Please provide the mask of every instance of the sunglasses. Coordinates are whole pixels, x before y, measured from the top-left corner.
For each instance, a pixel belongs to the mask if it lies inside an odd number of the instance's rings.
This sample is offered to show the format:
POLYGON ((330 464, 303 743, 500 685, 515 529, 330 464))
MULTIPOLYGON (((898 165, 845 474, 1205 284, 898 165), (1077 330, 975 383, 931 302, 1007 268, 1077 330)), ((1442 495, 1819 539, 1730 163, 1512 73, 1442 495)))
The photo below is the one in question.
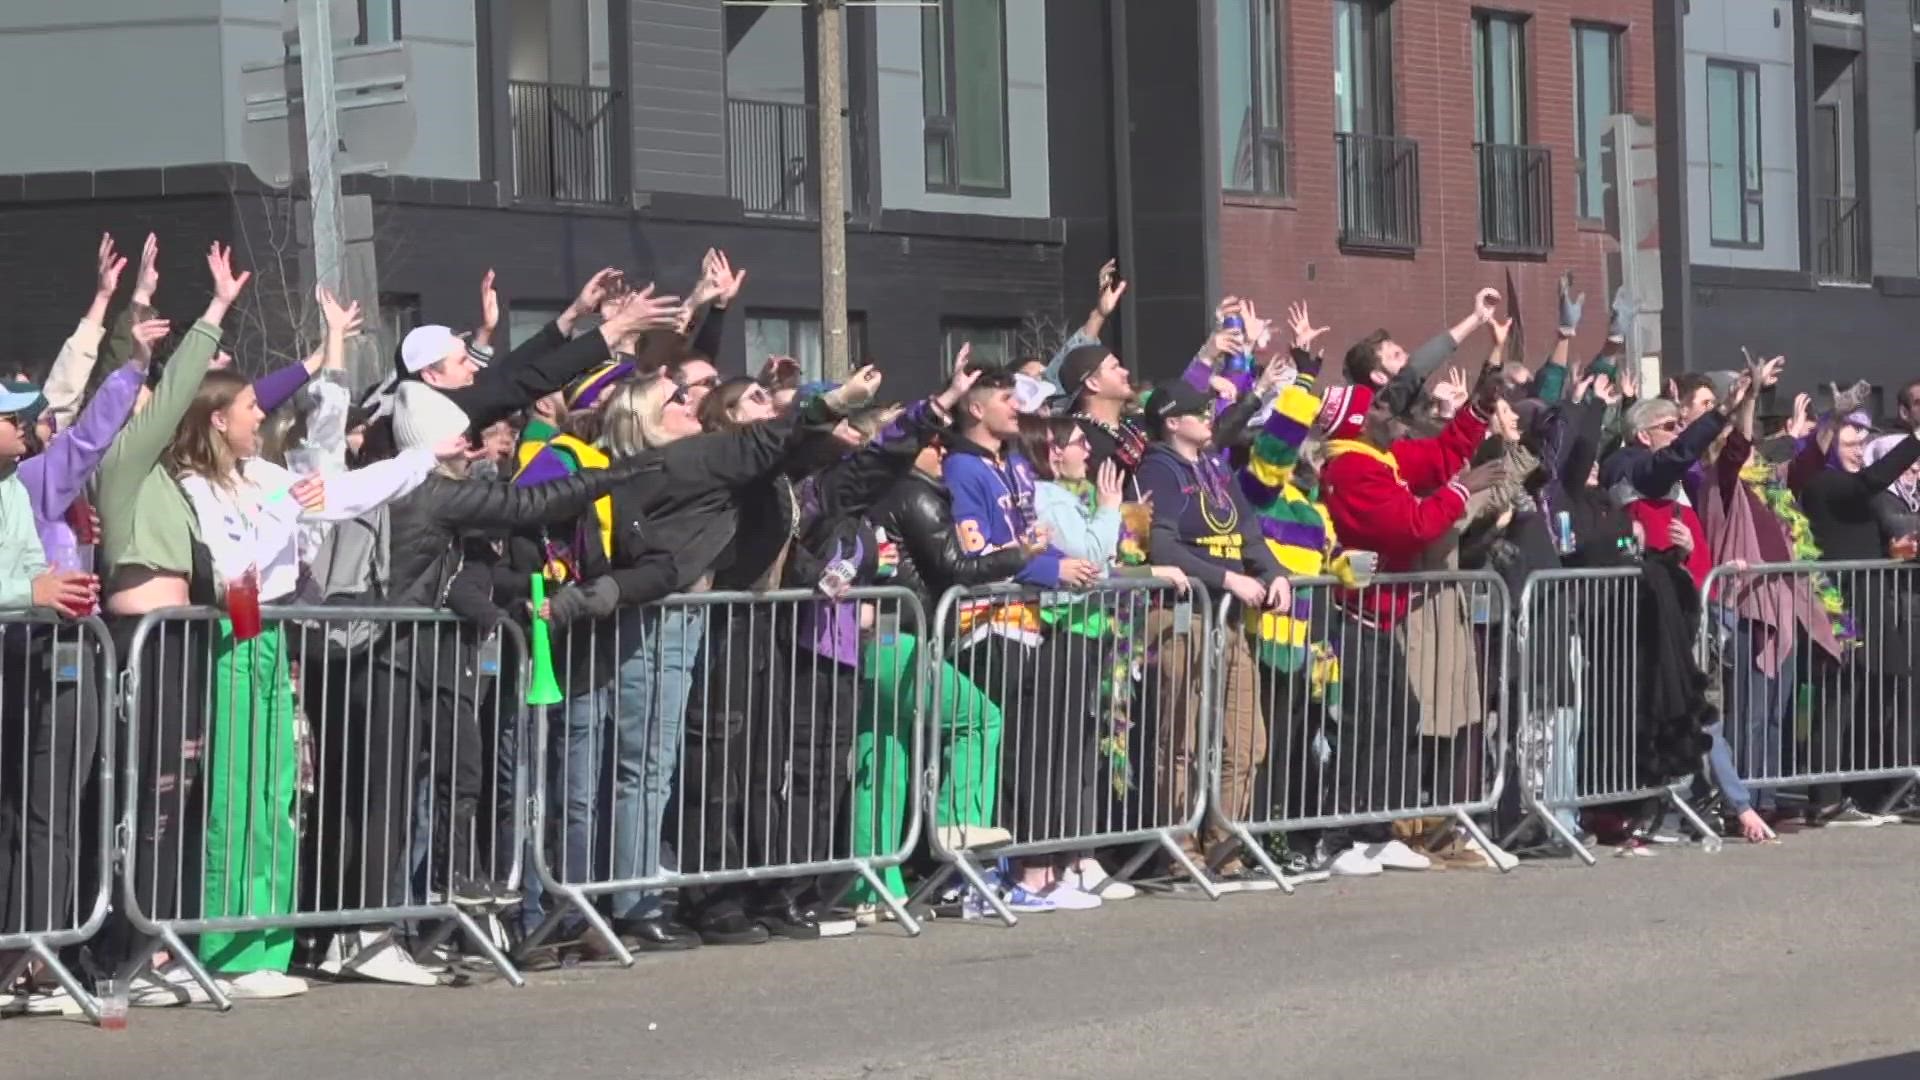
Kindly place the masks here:
POLYGON ((771 399, 765 389, 757 385, 748 388, 741 396, 744 402, 757 405, 768 405, 771 399))
POLYGON ((1655 430, 1667 432, 1677 432, 1679 429, 1679 422, 1675 419, 1669 419, 1650 426, 1649 430, 1655 430))
POLYGON ((687 405, 689 401, 689 385, 676 383, 674 390, 666 402, 671 405, 687 405))

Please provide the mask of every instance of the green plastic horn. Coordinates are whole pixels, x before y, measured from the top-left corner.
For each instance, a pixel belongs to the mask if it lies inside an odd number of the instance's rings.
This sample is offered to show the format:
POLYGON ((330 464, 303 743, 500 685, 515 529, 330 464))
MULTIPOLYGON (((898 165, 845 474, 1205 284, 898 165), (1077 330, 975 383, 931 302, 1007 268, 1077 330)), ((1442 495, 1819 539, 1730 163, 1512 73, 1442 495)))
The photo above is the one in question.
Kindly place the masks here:
POLYGON ((533 611, 531 648, 532 658, 532 675, 526 699, 527 705, 540 706, 559 704, 564 698, 557 683, 553 666, 549 621, 539 614, 545 603, 545 583, 542 574, 535 573, 530 576, 533 611))

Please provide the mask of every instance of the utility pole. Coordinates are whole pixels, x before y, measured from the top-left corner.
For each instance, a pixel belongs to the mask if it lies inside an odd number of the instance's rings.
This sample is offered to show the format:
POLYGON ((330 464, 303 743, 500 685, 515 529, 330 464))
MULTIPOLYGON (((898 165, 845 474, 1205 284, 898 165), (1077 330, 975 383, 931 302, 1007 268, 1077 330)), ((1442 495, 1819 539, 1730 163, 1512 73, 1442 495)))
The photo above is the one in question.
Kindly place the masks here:
POLYGON ((822 277, 821 317, 824 377, 842 381, 850 374, 846 288, 845 181, 843 169, 845 145, 842 0, 816 0, 816 76, 818 204, 822 277))
POLYGON ((340 187, 335 158, 340 139, 332 51, 333 40, 329 0, 299 0, 298 35, 306 145, 307 198, 310 209, 315 282, 338 294, 342 291, 345 240, 341 225, 340 187))
POLYGON ((342 197, 338 161, 341 139, 333 53, 333 5, 341 0, 294 0, 297 14, 296 34, 300 60, 298 94, 288 76, 290 162, 294 179, 306 176, 304 238, 311 260, 311 279, 302 271, 297 309, 311 313, 310 297, 314 284, 324 285, 343 302, 360 299, 372 331, 348 340, 347 371, 353 386, 367 386, 385 377, 389 363, 382 358, 377 267, 374 253, 372 205, 369 196, 342 197))

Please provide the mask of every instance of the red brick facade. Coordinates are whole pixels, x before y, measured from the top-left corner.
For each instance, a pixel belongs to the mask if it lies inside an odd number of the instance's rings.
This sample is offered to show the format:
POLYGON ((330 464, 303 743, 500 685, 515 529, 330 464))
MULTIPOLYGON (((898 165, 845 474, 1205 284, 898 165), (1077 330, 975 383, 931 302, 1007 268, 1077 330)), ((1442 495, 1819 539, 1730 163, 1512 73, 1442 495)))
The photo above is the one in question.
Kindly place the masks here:
MULTIPOLYGON (((1343 252, 1339 245, 1333 115, 1333 5, 1331 0, 1288 0, 1284 70, 1288 137, 1293 160, 1291 199, 1277 200, 1225 195, 1221 215, 1220 273, 1226 293, 1252 297, 1267 317, 1280 317, 1291 298, 1308 300, 1316 322, 1330 326, 1329 355, 1376 327, 1386 326, 1409 348, 1466 314, 1478 286, 1503 287, 1509 268, 1521 295, 1528 361, 1537 364, 1551 345, 1556 318, 1554 279, 1570 268, 1589 300, 1576 350, 1592 355, 1605 333, 1610 260, 1619 245, 1593 223, 1576 223, 1573 23, 1605 23, 1624 28, 1621 62, 1626 110, 1646 119, 1654 115, 1653 0, 1511 0, 1477 5, 1468 0, 1397 0, 1393 5, 1396 133, 1420 142, 1422 244, 1412 258, 1343 252), (1545 259, 1483 258, 1477 248, 1479 236, 1474 107, 1472 13, 1476 8, 1526 14, 1531 141, 1552 148, 1554 247, 1545 259)), ((1461 355, 1476 368, 1485 353, 1484 335, 1461 355)))

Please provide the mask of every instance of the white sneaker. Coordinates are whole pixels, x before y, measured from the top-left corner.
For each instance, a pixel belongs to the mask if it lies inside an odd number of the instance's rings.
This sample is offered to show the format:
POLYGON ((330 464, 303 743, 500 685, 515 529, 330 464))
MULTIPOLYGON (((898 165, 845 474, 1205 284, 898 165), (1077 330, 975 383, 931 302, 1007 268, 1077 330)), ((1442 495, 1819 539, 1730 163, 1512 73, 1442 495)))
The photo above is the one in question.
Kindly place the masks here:
POLYGON ((949 851, 979 850, 1008 844, 1013 841, 1013 834, 1005 828, 987 825, 952 825, 937 827, 936 832, 940 843, 949 851))
POLYGON ((1386 869, 1413 871, 1428 870, 1432 864, 1428 857, 1417 852, 1398 839, 1364 848, 1364 855, 1386 869))
POLYGON ((1331 859, 1324 868, 1333 875, 1347 877, 1361 877, 1376 876, 1385 872, 1382 864, 1370 857, 1362 846, 1356 844, 1331 859))
POLYGON ((1097 859, 1083 858, 1066 871, 1063 880, 1072 887, 1094 895, 1104 901, 1120 901, 1137 897, 1137 890, 1128 883, 1112 879, 1097 859))
POLYGON ((857 919, 852 918, 843 919, 820 919, 817 923, 819 937, 823 939, 850 936, 856 933, 858 929, 857 919))
POLYGON ((1519 858, 1490 842, 1484 846, 1475 838, 1468 836, 1463 839, 1463 847, 1487 860, 1489 864, 1504 872, 1512 869, 1519 865, 1519 858))
POLYGON ((301 995, 308 991, 309 985, 304 979, 269 970, 261 970, 244 974, 229 980, 224 987, 228 997, 237 1000, 260 1000, 286 998, 301 995))
MULTIPOLYGON (((415 960, 394 938, 391 931, 358 930, 352 949, 342 948, 343 958, 329 973, 345 978, 349 977, 415 987, 434 987, 440 985, 439 979, 415 960)), ((328 971, 332 959, 330 951, 329 962, 322 963, 322 971, 328 971)), ((346 935, 335 935, 336 943, 346 935)))
POLYGON ((1295 886, 1323 883, 1329 880, 1332 875, 1327 869, 1311 869, 1297 873, 1283 873, 1282 880, 1286 885, 1295 886))
POLYGON ((1101 907, 1103 902, 1101 897, 1079 889, 1062 879, 1044 891, 1042 895, 1053 902, 1055 909, 1072 911, 1091 910, 1101 907))
POLYGON ((207 1003, 211 1000, 205 988, 196 980, 186 966, 178 961, 173 961, 159 968, 146 970, 133 977, 129 985, 128 1003, 130 1007, 167 1007, 207 1003))

